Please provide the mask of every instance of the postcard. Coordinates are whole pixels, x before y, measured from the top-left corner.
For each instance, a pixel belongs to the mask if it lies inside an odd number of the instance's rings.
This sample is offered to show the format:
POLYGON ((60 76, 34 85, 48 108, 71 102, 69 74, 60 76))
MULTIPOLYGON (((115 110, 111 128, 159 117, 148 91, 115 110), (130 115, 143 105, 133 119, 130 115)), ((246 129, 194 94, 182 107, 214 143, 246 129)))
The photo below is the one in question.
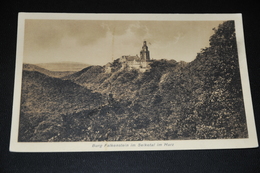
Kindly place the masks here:
POLYGON ((11 152, 81 152, 116 151, 173 150, 224 149, 239 148, 253 148, 258 146, 249 82, 245 49, 242 18, 242 14, 84 14, 52 13, 19 13, 17 44, 15 82, 10 147, 11 152))

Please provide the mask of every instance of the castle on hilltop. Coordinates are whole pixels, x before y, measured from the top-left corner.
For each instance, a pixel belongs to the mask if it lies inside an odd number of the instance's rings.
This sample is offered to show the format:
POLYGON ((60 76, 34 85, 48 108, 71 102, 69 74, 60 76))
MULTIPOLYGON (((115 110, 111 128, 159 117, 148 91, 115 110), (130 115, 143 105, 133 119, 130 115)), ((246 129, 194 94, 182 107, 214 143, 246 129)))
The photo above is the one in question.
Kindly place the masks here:
MULTIPOLYGON (((119 58, 119 63, 123 64, 122 65, 122 69, 125 68, 132 69, 136 69, 142 72, 143 72, 150 68, 149 63, 151 62, 150 55, 146 41, 144 41, 143 44, 142 48, 140 52, 140 58, 138 55, 134 56, 128 55, 124 55, 119 58)), ((106 72, 109 73, 111 72, 111 63, 108 63, 106 66, 106 72)))

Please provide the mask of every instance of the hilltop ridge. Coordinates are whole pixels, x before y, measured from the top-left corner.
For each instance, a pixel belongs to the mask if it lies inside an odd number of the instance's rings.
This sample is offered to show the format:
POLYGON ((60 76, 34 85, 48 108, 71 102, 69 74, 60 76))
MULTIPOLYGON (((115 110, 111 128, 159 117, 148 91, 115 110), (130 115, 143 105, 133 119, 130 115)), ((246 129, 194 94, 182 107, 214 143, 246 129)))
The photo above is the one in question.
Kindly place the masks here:
POLYGON ((23 70, 28 71, 36 71, 51 77, 60 78, 65 76, 70 75, 74 73, 74 71, 51 71, 44 68, 42 68, 36 65, 32 64, 23 64, 23 70))
POLYGON ((60 72, 65 71, 73 71, 75 72, 87 67, 91 65, 90 64, 80 63, 76 62, 65 61, 61 62, 56 62, 48 63, 44 63, 34 64, 42 68, 52 71, 56 71, 60 72))

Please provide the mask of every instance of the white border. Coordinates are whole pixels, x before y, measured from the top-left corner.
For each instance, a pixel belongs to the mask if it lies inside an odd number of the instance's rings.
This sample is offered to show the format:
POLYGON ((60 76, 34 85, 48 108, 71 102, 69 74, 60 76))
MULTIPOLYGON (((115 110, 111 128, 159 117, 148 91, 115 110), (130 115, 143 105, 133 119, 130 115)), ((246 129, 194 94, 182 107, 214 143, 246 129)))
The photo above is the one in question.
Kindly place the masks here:
POLYGON ((17 49, 14 94, 12 122, 10 144, 10 151, 15 152, 78 152, 87 151, 91 152, 102 151, 129 151, 162 150, 181 150, 204 149, 220 149, 243 148, 251 148, 258 147, 258 144, 253 111, 251 97, 245 49, 242 19, 242 14, 79 14, 57 13, 19 13, 18 22, 17 49), (234 20, 235 24, 240 68, 246 116, 249 138, 241 139, 222 139, 200 140, 186 140, 152 141, 132 141, 124 142, 120 141, 106 142, 18 142, 18 134, 21 90, 22 70, 23 54, 24 32, 24 23, 25 19, 46 19, 81 20, 145 20, 184 21, 203 21, 226 20, 234 20), (120 145, 117 147, 110 147, 105 145, 120 145), (94 146, 102 145, 102 147, 92 147, 94 146), (169 144, 166 147, 165 144, 169 144))

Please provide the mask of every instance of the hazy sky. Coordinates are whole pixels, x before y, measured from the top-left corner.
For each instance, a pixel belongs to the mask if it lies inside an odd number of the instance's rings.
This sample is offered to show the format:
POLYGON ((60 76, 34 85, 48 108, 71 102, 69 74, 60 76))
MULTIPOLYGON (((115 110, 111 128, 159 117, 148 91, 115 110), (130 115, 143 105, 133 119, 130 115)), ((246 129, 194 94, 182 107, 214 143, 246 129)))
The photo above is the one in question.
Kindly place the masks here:
POLYGON ((144 40, 147 40, 151 58, 156 59, 174 59, 177 61, 183 60, 188 62, 193 60, 201 49, 209 46, 209 39, 213 32, 212 28, 216 27, 224 21, 135 21, 113 21, 91 20, 45 20, 25 19, 24 52, 24 63, 43 63, 65 61, 79 62, 96 65, 103 65, 124 55, 139 55, 144 40))

